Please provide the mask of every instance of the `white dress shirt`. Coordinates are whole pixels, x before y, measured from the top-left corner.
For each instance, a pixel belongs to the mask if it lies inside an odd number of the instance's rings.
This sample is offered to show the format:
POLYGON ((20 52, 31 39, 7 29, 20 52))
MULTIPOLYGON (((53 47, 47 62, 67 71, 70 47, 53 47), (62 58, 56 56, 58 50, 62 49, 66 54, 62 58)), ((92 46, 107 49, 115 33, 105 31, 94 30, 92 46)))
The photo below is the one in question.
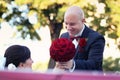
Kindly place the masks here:
MULTIPOLYGON (((82 35, 84 28, 85 30, 85 25, 83 25, 83 27, 81 31, 77 34, 76 33, 75 37, 80 36, 82 35)), ((78 42, 75 38, 72 42, 75 46, 76 49, 78 45, 78 42)), ((73 67, 70 69, 68 70, 71 72, 73 72, 75 68, 76 64, 75 66, 75 61, 73 61, 73 67)))

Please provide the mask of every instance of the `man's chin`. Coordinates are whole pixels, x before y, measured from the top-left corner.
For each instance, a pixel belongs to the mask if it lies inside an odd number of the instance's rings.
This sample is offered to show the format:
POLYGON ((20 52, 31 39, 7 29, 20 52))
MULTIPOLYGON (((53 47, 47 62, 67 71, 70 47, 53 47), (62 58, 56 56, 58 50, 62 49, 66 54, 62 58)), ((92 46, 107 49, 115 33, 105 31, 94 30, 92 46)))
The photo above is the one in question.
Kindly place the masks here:
POLYGON ((70 37, 71 36, 74 36, 74 34, 69 32, 70 37))

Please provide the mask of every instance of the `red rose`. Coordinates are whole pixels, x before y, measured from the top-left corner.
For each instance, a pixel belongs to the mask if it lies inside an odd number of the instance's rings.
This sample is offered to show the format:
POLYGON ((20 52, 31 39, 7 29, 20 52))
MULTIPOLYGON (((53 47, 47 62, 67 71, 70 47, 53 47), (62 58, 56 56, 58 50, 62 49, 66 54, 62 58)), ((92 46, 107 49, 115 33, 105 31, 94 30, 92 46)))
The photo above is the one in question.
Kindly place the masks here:
POLYGON ((79 42, 79 46, 82 47, 86 46, 86 38, 80 38, 79 42))
POLYGON ((71 41, 66 38, 60 38, 55 40, 54 40, 51 45, 50 48, 50 54, 51 58, 55 60, 55 61, 64 62, 68 61, 74 57, 76 49, 75 51, 75 47, 73 43, 71 42, 73 41, 71 41))
POLYGON ((79 50, 80 52, 84 52, 84 47, 86 46, 87 40, 86 38, 80 38, 79 43, 79 50))

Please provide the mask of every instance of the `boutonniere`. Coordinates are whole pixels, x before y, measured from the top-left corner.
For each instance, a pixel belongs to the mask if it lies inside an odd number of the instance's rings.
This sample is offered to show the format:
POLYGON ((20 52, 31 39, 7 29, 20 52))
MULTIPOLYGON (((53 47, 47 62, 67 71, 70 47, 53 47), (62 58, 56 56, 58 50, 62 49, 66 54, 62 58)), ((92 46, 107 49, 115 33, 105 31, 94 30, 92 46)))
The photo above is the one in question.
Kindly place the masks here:
POLYGON ((80 52, 84 52, 84 47, 86 46, 87 42, 88 39, 86 38, 81 38, 80 37, 79 42, 78 46, 79 44, 79 50, 80 52))

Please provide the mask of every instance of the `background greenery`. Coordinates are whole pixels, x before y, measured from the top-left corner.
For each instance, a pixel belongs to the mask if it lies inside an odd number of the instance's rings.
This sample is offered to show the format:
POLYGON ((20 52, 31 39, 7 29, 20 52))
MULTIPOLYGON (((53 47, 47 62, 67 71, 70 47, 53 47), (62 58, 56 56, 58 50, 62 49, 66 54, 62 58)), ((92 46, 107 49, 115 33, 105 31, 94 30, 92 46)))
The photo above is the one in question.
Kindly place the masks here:
MULTIPOLYGON (((84 11, 85 13, 86 20, 86 24, 89 24, 90 27, 95 30, 106 36, 115 40, 115 45, 117 45, 120 50, 120 39, 119 41, 120 33, 120 11, 120 0, 0 0, 0 24, 3 22, 9 22, 12 27, 15 27, 18 32, 22 34, 18 35, 23 38, 24 39, 29 38, 33 40, 42 40, 36 30, 47 25, 49 26, 51 36, 51 40, 53 40, 59 37, 61 30, 64 26, 63 25, 63 16, 65 11, 69 6, 74 5, 80 6, 84 11), (28 17, 24 17, 20 15, 24 13, 28 15, 28 16, 36 14, 37 18, 37 22, 36 23, 32 23, 30 22, 28 17), (20 11, 19 9, 21 6, 25 6, 27 7, 27 11, 25 10, 20 11), (9 10, 8 4, 14 6, 10 9, 9 10), (14 20, 19 17, 19 20, 14 20), (5 14, 5 16, 2 15, 5 14), (12 22, 10 21, 13 20, 12 22), (13 3, 14 2, 16 3, 13 3)), ((104 59, 103 64, 104 71, 119 71, 120 69, 120 58, 114 59, 111 57, 107 59, 104 59)), ((39 68, 39 62, 36 67, 37 68, 39 68)), ((17 36, 18 34, 17 33, 13 36, 17 36)), ((109 43, 107 45, 109 48, 109 43)))

